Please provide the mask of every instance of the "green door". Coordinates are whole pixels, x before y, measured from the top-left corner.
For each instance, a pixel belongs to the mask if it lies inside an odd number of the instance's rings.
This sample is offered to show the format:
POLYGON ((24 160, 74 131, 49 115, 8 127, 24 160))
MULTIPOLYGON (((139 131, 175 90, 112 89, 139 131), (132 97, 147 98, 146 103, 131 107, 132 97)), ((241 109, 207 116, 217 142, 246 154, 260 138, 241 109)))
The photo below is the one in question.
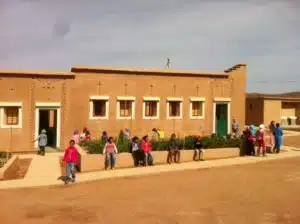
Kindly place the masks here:
POLYGON ((228 121, 227 108, 227 104, 217 104, 216 107, 216 135, 221 136, 226 136, 228 134, 227 131, 228 121))

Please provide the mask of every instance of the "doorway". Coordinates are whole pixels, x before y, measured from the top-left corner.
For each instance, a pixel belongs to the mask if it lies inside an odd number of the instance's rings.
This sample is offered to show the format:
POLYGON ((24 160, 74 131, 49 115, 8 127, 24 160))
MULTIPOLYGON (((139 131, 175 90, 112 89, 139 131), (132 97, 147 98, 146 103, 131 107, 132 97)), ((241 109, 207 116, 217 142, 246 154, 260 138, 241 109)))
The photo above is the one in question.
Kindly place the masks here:
POLYGON ((230 109, 229 108, 230 104, 226 103, 215 103, 215 108, 214 121, 214 133, 218 136, 226 136, 230 131, 230 127, 229 125, 230 121, 228 120, 230 115, 229 113, 230 109))
POLYGON ((49 147, 56 148, 57 138, 57 110, 53 109, 40 109, 39 112, 39 132, 40 134, 42 130, 45 129, 47 133, 47 146, 49 147))
MULTIPOLYGON (((60 103, 50 103, 46 104, 42 103, 36 103, 35 118, 35 135, 36 139, 43 129, 45 129, 47 133, 47 147, 55 149, 59 149, 60 145, 60 129, 61 125, 60 114, 60 103)), ((36 148, 38 144, 37 141, 35 146, 36 148)))

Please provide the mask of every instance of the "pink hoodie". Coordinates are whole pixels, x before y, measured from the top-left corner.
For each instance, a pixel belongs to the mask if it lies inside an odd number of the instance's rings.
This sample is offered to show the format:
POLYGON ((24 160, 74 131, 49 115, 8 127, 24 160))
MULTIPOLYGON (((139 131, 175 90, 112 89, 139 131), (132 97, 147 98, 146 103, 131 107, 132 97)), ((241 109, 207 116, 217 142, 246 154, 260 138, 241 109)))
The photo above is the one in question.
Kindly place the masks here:
POLYGON ((70 147, 66 149, 65 152, 63 160, 67 163, 77 163, 78 161, 78 152, 76 148, 74 147, 70 147))
POLYGON ((143 140, 141 144, 141 146, 142 150, 146 153, 148 153, 152 151, 152 147, 150 142, 148 141, 143 140))

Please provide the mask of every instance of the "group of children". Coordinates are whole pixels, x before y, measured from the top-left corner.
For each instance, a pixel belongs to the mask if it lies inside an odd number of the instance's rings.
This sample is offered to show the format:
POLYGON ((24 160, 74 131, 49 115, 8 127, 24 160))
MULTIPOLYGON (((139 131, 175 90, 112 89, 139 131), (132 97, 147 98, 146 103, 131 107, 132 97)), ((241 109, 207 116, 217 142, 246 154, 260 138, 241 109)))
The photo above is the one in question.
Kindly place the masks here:
MULTIPOLYGON (((265 127, 262 123, 258 128, 257 131, 254 125, 249 125, 251 126, 246 127, 243 133, 244 141, 245 154, 248 155, 255 155, 259 156, 262 154, 264 157, 266 154, 266 132, 265 127), (257 151, 254 150, 257 145, 257 151)), ((279 153, 281 148, 283 132, 281 128, 280 129, 280 124, 273 121, 272 121, 269 127, 270 139, 273 154, 274 153, 279 153)))

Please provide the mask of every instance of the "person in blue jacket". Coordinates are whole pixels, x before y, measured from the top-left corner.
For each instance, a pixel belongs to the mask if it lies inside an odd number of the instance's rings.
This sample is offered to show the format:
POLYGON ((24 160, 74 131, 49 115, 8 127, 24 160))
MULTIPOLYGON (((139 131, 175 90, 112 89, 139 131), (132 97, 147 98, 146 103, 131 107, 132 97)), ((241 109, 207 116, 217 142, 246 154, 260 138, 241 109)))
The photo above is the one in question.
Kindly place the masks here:
POLYGON ((283 133, 282 129, 280 128, 280 124, 278 123, 276 123, 276 127, 274 131, 275 141, 275 146, 273 150, 273 152, 279 153, 280 152, 280 148, 282 143, 282 139, 283 133))

